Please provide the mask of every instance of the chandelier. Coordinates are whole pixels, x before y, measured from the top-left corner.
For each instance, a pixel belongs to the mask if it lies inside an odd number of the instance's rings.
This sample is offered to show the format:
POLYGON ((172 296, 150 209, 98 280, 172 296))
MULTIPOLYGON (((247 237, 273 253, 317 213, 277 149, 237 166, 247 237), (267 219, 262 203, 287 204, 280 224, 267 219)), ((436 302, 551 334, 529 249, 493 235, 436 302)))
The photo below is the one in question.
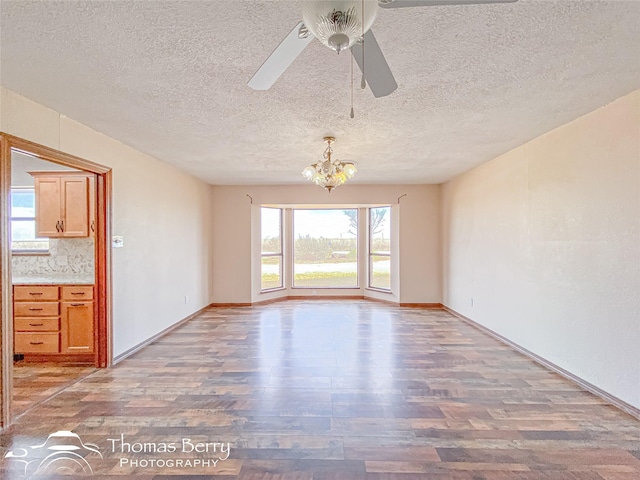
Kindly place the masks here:
POLYGON ((305 168, 302 173, 305 178, 324 188, 330 192, 335 188, 354 176, 357 170, 354 164, 350 162, 342 162, 336 159, 332 159, 333 150, 331 146, 335 141, 335 137, 328 136, 323 139, 328 144, 323 154, 323 160, 315 163, 305 168))

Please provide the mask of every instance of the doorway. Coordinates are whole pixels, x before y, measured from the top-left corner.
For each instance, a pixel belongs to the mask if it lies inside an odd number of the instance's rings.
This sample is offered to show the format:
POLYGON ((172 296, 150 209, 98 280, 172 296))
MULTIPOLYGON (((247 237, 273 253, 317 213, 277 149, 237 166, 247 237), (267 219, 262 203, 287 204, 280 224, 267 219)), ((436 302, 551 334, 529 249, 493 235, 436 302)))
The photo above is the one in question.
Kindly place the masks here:
POLYGON ((112 362, 111 342, 110 227, 111 169, 10 135, 1 134, 0 189, 2 193, 0 239, 3 248, 0 260, 0 307, 2 311, 2 345, 1 424, 4 428, 19 414, 95 369, 108 367, 112 362), (54 203, 44 196, 51 192, 56 183, 61 186, 61 220, 52 222, 47 232, 44 211, 54 203), (11 199, 24 207, 12 210, 11 199), (28 255, 22 258, 13 254, 20 250, 28 255), (70 205, 65 209, 65 194, 70 205), (40 234, 34 231, 36 223, 40 234))

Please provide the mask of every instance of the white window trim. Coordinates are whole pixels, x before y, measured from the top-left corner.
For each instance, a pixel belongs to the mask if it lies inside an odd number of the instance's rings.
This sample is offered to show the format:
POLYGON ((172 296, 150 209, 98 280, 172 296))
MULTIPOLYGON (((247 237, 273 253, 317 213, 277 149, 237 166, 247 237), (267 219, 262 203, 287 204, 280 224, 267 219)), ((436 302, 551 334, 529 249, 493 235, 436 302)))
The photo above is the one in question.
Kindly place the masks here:
MULTIPOLYGON (((31 256, 42 255, 50 255, 49 241, 48 237, 41 240, 32 240, 34 241, 47 241, 47 248, 13 248, 13 241, 11 238, 11 255, 27 255, 31 256)), ((13 221, 33 221, 35 224, 36 217, 34 212, 34 217, 13 217, 12 212, 13 208, 10 204, 10 211, 9 222, 10 228, 13 221)), ((10 196, 15 191, 23 190, 28 191, 32 191, 34 194, 34 202, 35 200, 35 188, 30 186, 19 187, 15 186, 16 187, 10 187, 10 196)), ((28 243, 31 240, 27 240, 28 243)))

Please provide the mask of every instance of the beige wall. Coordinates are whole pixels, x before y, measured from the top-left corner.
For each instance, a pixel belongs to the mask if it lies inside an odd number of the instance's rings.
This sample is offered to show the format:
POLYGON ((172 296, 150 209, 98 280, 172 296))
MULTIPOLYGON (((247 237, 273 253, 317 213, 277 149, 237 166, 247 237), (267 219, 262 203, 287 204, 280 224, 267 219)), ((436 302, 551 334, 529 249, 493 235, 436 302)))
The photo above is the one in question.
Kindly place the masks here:
POLYGON ((546 134, 447 183, 443 188, 444 304, 587 381, 636 407, 640 407, 640 90, 546 134))
POLYGON ((210 237, 210 186, 174 168, 51 110, 3 88, 0 91, 0 130, 86 159, 113 168, 113 235, 124 235, 124 248, 113 250, 113 312, 114 352, 116 356, 159 332, 209 303, 210 237))
POLYGON ((213 186, 213 216, 214 232, 212 237, 213 269, 211 298, 214 303, 249 303, 268 299, 281 295, 294 295, 301 290, 267 294, 259 294, 259 242, 254 242, 259 236, 259 205, 310 205, 357 206, 375 204, 394 204, 392 214, 392 230, 399 239, 397 262, 391 269, 397 274, 393 287, 394 295, 378 294, 362 289, 351 290, 327 290, 317 289, 317 294, 345 295, 364 294, 403 303, 436 303, 441 301, 440 204, 440 187, 424 185, 345 185, 329 194, 314 184, 295 186, 213 186), (398 197, 407 193, 398 206, 398 197), (250 199, 247 195, 253 197, 253 209, 250 199))

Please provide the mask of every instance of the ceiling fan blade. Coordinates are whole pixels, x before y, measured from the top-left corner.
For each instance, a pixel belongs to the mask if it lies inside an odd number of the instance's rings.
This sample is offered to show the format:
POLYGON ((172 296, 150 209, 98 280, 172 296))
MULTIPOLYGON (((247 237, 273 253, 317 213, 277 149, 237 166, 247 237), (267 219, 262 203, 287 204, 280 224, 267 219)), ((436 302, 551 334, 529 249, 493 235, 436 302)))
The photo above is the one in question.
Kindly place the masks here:
POLYGON ((389 8, 387 9, 410 7, 433 6, 462 5, 484 4, 497 3, 513 3, 519 0, 390 0, 379 0, 379 6, 382 8, 389 8))
POLYGON ((364 70, 363 67, 363 53, 363 44, 356 44, 351 47, 352 53, 358 65, 363 72, 367 83, 375 97, 381 97, 386 96, 396 90, 398 86, 372 31, 368 30, 364 36, 364 70))
POLYGON ((298 34, 300 28, 304 22, 299 22, 291 31, 267 59, 248 82, 248 86, 255 90, 268 90, 284 72, 295 59, 314 38, 310 33, 306 38, 300 38, 298 34))

